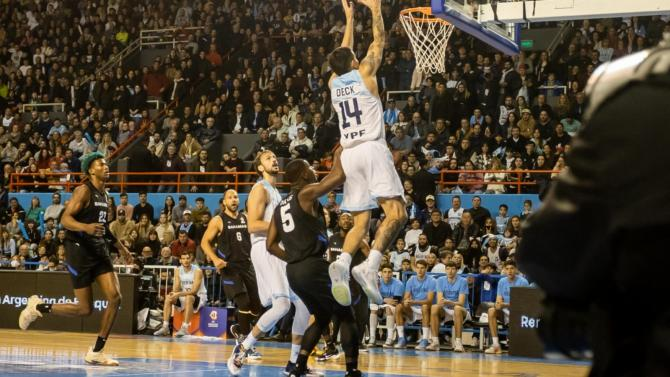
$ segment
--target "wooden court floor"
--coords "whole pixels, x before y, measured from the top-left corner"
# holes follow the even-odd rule
[[[232,341],[186,337],[181,339],[157,338],[146,336],[112,336],[107,344],[106,352],[120,360],[121,366],[117,368],[86,366],[82,358],[95,339],[95,334],[36,331],[0,330],[0,375],[33,376],[53,375],[64,376],[227,376],[226,361],[232,348]],[[486,355],[476,352],[457,354],[448,351],[434,352],[419,352],[412,349],[402,350],[387,350],[376,348],[361,354],[360,367],[368,376],[462,376],[517,376],[521,377],[542,376],[586,376],[589,366],[584,363],[517,358],[504,354],[500,356]],[[288,345],[271,342],[261,342],[257,348],[263,355],[263,360],[252,362],[245,366],[241,375],[257,377],[280,376],[288,356]],[[344,376],[344,357],[324,363],[310,362],[313,368],[323,372],[328,376]]]

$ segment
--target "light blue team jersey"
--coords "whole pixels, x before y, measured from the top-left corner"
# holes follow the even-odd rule
[[[419,280],[416,275],[410,278],[407,282],[405,286],[405,293],[409,292],[412,300],[426,300],[429,292],[435,292],[436,288],[436,283],[435,279],[427,275],[425,276],[423,280]]]
[[[404,287],[403,283],[399,280],[395,278],[391,278],[391,279],[387,285],[382,278],[380,281],[380,292],[383,298],[387,298],[402,297],[404,293]]]
[[[509,281],[508,277],[504,277],[498,282],[497,293],[498,296],[502,296],[504,303],[510,303],[510,291],[511,287],[528,287],[529,285],[528,281],[524,278],[517,275],[512,283]]]
[[[382,104],[378,96],[372,94],[366,86],[358,70],[353,70],[343,75],[337,76],[331,83],[331,96],[333,105],[338,117],[341,136],[340,143],[344,149],[353,147],[364,142],[373,141],[382,142],[386,146],[385,135],[385,129]]]
[[[260,185],[266,190],[266,194],[269,199],[269,201],[266,205],[263,217],[263,221],[270,222],[274,213],[274,209],[278,206],[282,199],[281,195],[277,189],[269,182],[263,179],[261,179],[253,186]],[[250,239],[252,244],[261,243],[266,243],[266,237],[265,233],[250,233]]]
[[[469,310],[468,296],[467,298],[469,292],[467,280],[464,277],[456,276],[453,282],[450,282],[447,276],[444,276],[437,279],[436,288],[436,292],[442,292],[444,298],[450,301],[457,302],[460,294],[464,294],[465,296],[464,308]]]
[[[180,283],[181,292],[192,291],[195,279],[195,271],[201,269],[196,265],[192,264],[189,270],[187,272],[184,267],[180,265],[178,269]],[[203,277],[203,279],[196,294],[197,294],[202,300],[204,296],[205,301],[207,297],[206,285]]]

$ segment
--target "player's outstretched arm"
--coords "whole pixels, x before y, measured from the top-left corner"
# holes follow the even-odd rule
[[[209,222],[205,233],[202,238],[201,243],[201,248],[206,255],[210,258],[217,269],[221,269],[226,267],[227,263],[216,255],[212,246],[214,242],[215,238],[223,229],[223,224],[219,216],[215,216]]]
[[[353,1],[349,0],[341,0],[345,15],[346,19],[345,32],[342,40],[341,47],[348,47],[353,49],[354,45],[354,6]]]
[[[347,47],[353,50],[354,44],[354,7],[353,0],[341,0],[342,5],[344,10],[346,20],[345,29],[341,44],[341,47]],[[333,72],[329,80],[329,86],[332,81],[337,75]]]
[[[341,164],[340,157],[343,149],[339,146],[335,153],[333,167],[327,176],[319,182],[305,186],[299,193],[299,200],[303,209],[311,208],[313,201],[317,199],[331,191],[335,188],[343,184],[346,178]]]
[[[384,24],[381,9],[381,0],[357,0],[361,3],[368,7],[372,13],[372,19],[373,41],[369,47],[366,57],[360,62],[359,71],[363,77],[371,77],[375,76],[377,71],[381,65],[383,58],[383,51],[385,43],[385,35]]]
[[[279,246],[280,240],[274,215],[273,215],[268,232],[266,243],[266,248],[268,252],[272,254],[278,258],[287,261],[287,256],[286,251]]]

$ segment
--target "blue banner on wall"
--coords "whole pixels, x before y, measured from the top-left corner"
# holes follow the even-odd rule
[[[524,200],[530,200],[533,204],[533,209],[537,210],[540,204],[539,195],[531,194],[481,194],[482,201],[481,205],[489,210],[494,218],[501,204],[506,204],[509,208],[509,216],[521,214]],[[214,215],[217,211],[222,193],[210,194],[174,193],[170,194],[156,193],[149,193],[147,199],[154,209],[154,218],[157,220],[164,205],[166,196],[172,196],[176,203],[180,195],[186,196],[188,204],[192,209],[195,205],[195,199],[200,196],[205,200],[205,204]],[[9,197],[15,197],[26,211],[29,209],[32,197],[37,196],[40,200],[42,208],[48,207],[51,203],[52,193],[10,193]],[[437,208],[444,212],[450,208],[453,194],[436,194]],[[478,195],[468,194],[460,194],[463,209],[471,208],[472,198]],[[128,193],[129,203],[136,205],[139,201],[138,193]],[[245,209],[248,194],[244,193],[239,195],[240,203],[240,209]],[[71,197],[71,193],[62,193],[62,204]],[[110,195],[115,198],[116,204],[119,205],[119,193],[111,193]],[[342,199],[342,194],[338,192],[336,201],[340,203]],[[326,204],[326,196],[321,198],[322,203]]]

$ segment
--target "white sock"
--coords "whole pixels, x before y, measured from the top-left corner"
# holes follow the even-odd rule
[[[368,257],[368,263],[369,263],[368,267],[372,270],[377,271],[379,268],[381,261],[382,255],[380,251],[376,250],[371,250]]]
[[[496,335],[496,337],[492,337],[492,345],[497,347],[501,346],[499,344],[499,339]]]
[[[301,344],[292,344],[291,347],[291,352],[289,361],[292,363],[296,363],[299,353],[301,349]]]
[[[183,322],[182,325],[183,328],[187,328],[190,327],[190,323],[188,322]]]
[[[376,340],[376,336],[378,324],[378,318],[379,318],[376,312],[372,312],[370,316],[369,324],[370,336],[370,343],[372,343]]]
[[[348,268],[351,264],[352,258],[351,254],[343,252],[344,253],[341,253],[338,259],[343,264]]]
[[[251,332],[245,339],[242,344],[244,348],[248,350],[248,349],[252,348],[257,341],[256,336],[255,338]]]
[[[167,321],[163,321],[163,327],[168,328],[169,326],[169,322]]]
[[[439,344],[439,337],[433,336],[432,339],[432,344]]]
[[[455,338],[455,343],[457,344],[461,344],[462,340],[461,338]]]
[[[397,329],[398,337],[398,339],[400,339],[404,338],[404,326],[399,326],[395,329]]]
[[[395,329],[395,316],[391,315],[390,315],[386,317],[386,326],[388,330],[389,338],[390,339],[392,339],[393,332]]]
[[[430,328],[428,327],[422,327],[422,339],[428,340],[430,337]]]

